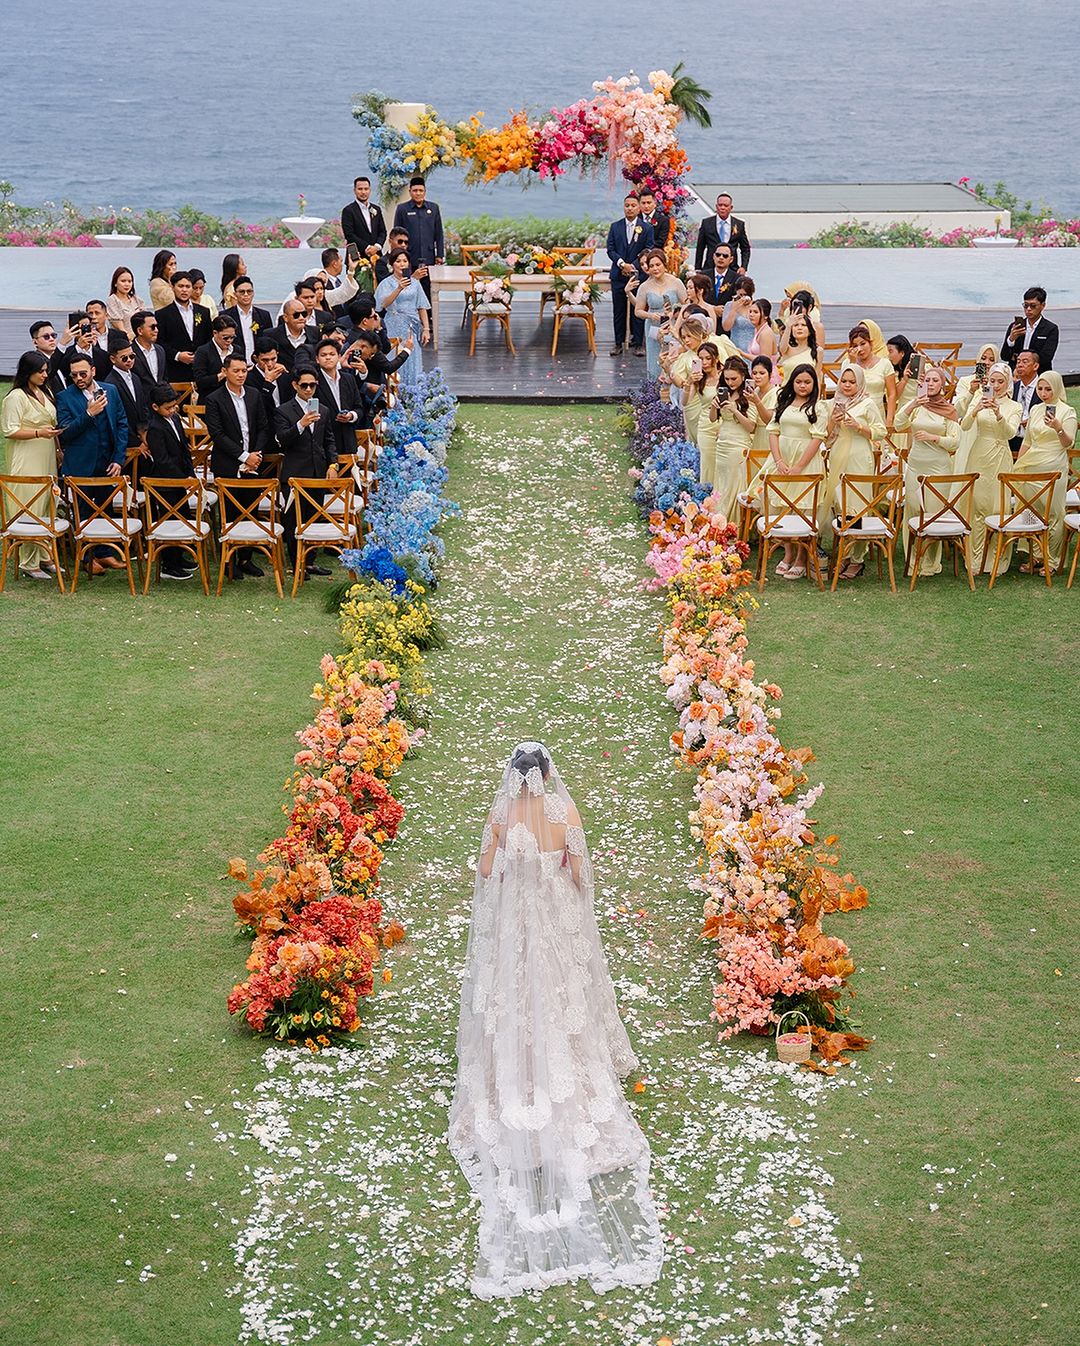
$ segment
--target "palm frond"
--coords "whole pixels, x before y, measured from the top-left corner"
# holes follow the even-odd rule
[[[673,84],[669,100],[680,109],[687,120],[707,129],[712,125],[711,116],[706,105],[712,98],[712,93],[684,72],[684,63],[680,61],[672,70]]]

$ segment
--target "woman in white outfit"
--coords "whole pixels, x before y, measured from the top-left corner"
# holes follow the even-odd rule
[[[480,1202],[479,1248],[471,1289],[482,1298],[506,1296],[587,1277],[596,1291],[652,1283],[660,1274],[663,1252],[657,1215],[649,1190],[650,1149],[627,1104],[621,1080],[638,1066],[619,1015],[595,917],[592,872],[580,815],[542,744],[522,743],[513,752],[484,828],[466,958],[457,1044],[458,1070],[449,1123],[449,1145]]]

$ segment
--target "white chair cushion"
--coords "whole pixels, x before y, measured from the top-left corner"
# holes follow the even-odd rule
[[[30,538],[47,537],[51,535],[47,526],[39,524],[24,519],[15,522],[4,531],[6,536],[16,538]],[[57,519],[55,525],[55,532],[59,534],[65,532],[69,527],[69,521],[65,519]]]
[[[1080,509],[1080,489],[1075,488],[1071,488],[1066,492],[1065,501],[1065,507],[1069,510],[1075,510]]]
[[[563,317],[572,315],[575,316],[585,316],[593,312],[590,305],[583,304],[579,305],[567,304],[560,304],[557,308],[557,314]]]
[[[1042,532],[1047,526],[1032,510],[1025,510],[1015,518],[1009,520],[1005,526],[1002,525],[1002,516],[995,514],[986,517],[985,524],[988,529],[1010,533]]]
[[[1080,530],[1080,513],[1069,512],[1065,516],[1065,523],[1067,528],[1071,530]]]
[[[75,536],[81,539],[90,538],[100,539],[109,538],[117,538],[124,535],[131,536],[141,531],[143,523],[139,520],[130,518],[123,520],[118,518],[114,520],[102,519],[92,519],[86,522],[81,529],[77,530]]]
[[[797,515],[784,515],[773,520],[770,524],[768,530],[768,537],[807,537],[816,536],[817,528],[808,524]],[[757,528],[760,533],[765,534],[765,521],[763,517],[757,520]]]
[[[217,502],[219,497],[217,492],[210,490],[204,490],[202,494],[205,509],[212,509]],[[197,503],[197,493],[192,493],[188,498],[188,504],[191,508],[195,508]]]
[[[861,521],[861,527],[845,527],[841,518],[835,518],[833,522],[834,533],[848,535],[857,538],[861,536],[866,538],[875,537],[887,537],[893,535],[884,519],[873,517],[864,517]]]
[[[738,493],[737,499],[739,504],[746,508],[751,508],[760,509],[760,497],[756,496],[752,496],[747,492],[743,491]]]
[[[247,521],[241,521],[228,526],[220,535],[221,541],[269,542],[268,531],[270,526],[266,524],[260,525]],[[272,530],[275,538],[282,536],[284,531],[283,525],[275,523]]]
[[[314,523],[297,530],[296,536],[306,541],[320,541],[335,542],[343,540],[352,540],[356,532],[354,525],[350,524]]]
[[[171,519],[155,525],[148,534],[149,539],[160,541],[195,541],[206,537],[210,531],[210,525],[201,519],[197,524],[191,521]]]
[[[479,303],[474,306],[474,312],[479,315],[504,315],[509,313],[511,307],[507,304],[495,303]]]
[[[909,521],[909,528],[912,533],[925,537],[937,537],[941,538],[966,536],[972,530],[959,521],[952,519],[944,519],[925,523],[921,529],[917,518]]]

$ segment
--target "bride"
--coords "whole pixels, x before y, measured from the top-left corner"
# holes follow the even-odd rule
[[[449,1146],[480,1202],[479,1250],[471,1288],[480,1297],[506,1296],[586,1277],[597,1292],[657,1280],[663,1258],[660,1228],[648,1187],[650,1146],[631,1115],[619,1080],[638,1067],[616,1005],[594,913],[592,872],[579,813],[542,743],[520,743],[507,765],[483,832],[466,958],[457,1044],[458,1072],[449,1121]]]

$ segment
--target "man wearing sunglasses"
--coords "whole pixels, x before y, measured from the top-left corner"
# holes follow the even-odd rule
[[[1047,301],[1047,292],[1042,286],[1034,286],[1025,291],[1023,301],[1023,315],[1015,317],[1006,334],[1001,349],[1001,358],[1015,369],[1017,358],[1021,351],[1030,350],[1039,358],[1039,373],[1051,369],[1059,340],[1059,327],[1042,315]]]
[[[314,365],[314,351],[313,340],[317,334],[316,330],[307,325],[308,310],[298,297],[288,299],[283,306],[281,320],[274,332],[278,347],[278,359],[285,369],[291,372],[297,362]]]
[[[49,361],[49,374],[47,386],[55,401],[57,395],[67,384],[63,355],[59,346],[59,335],[53,322],[46,320],[38,320],[30,326],[29,331],[34,349],[46,356]]]
[[[292,372],[292,385],[295,395],[279,407],[275,415],[275,429],[283,454],[281,477],[285,483],[291,478],[325,478],[337,475],[335,442],[332,433],[333,410],[317,398],[318,374],[315,366],[305,358],[298,358]],[[295,568],[297,550],[295,536],[296,521],[295,506],[289,505],[284,520],[286,547]],[[309,561],[306,567],[307,575],[331,575],[330,569],[313,565]]]
[[[137,449],[146,454],[146,431],[150,417],[150,404],[141,379],[134,372],[134,353],[131,340],[126,333],[114,329],[108,333],[108,348],[113,370],[101,382],[117,388],[127,420],[127,449],[129,453]]]
[[[131,322],[134,339],[132,344],[133,358],[133,370],[144,386],[144,392],[149,396],[150,391],[166,380],[167,359],[164,348],[158,342],[158,322],[156,313],[149,311],[141,311],[133,315]]]

